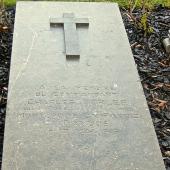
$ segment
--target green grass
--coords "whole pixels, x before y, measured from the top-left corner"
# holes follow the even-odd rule
[[[119,3],[120,6],[124,6],[127,7],[128,5],[128,0],[64,0],[65,1],[77,1],[77,2],[81,1],[90,2],[88,1],[93,2],[107,2],[105,1],[110,2],[115,2]],[[150,1],[153,6],[157,4],[162,4],[163,6],[170,7],[170,0],[150,0]],[[16,1],[17,0],[4,0],[4,4],[7,6],[11,6],[15,5]],[[140,6],[141,2],[141,0],[138,0],[138,6]],[[60,1],[64,1],[62,0],[60,0]],[[59,1],[57,0],[55,0],[57,1]]]
[[[15,5],[16,1],[17,0],[5,0],[4,2],[5,6],[11,6]]]

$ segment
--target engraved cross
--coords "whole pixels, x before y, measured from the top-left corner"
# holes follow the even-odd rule
[[[62,24],[64,28],[64,35],[65,43],[66,57],[80,57],[80,51],[79,44],[78,33],[76,29],[77,24],[82,25],[88,26],[89,25],[89,21],[88,18],[75,18],[74,13],[64,13],[63,16],[63,18],[50,18],[50,25]]]

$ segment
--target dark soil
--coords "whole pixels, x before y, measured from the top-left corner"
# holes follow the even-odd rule
[[[131,46],[137,66],[140,77],[151,114],[157,135],[162,153],[163,157],[167,170],[170,170],[170,56],[166,54],[162,44],[162,40],[167,37],[168,33],[168,29],[170,29],[170,9],[166,9],[160,6],[153,11],[149,14],[146,26],[153,29],[152,33],[143,30],[141,24],[139,27],[140,19],[142,14],[141,10],[134,11],[132,16],[125,9],[121,9],[121,11],[124,22]],[[13,27],[15,12],[15,8],[9,8],[4,11],[0,13],[0,79],[0,165],[1,162],[3,142],[4,126],[6,107],[8,87],[8,82],[10,63],[11,51],[12,43]]]

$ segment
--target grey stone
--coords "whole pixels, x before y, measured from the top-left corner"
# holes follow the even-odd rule
[[[62,20],[61,18],[50,18],[50,24],[54,25],[58,24],[62,24],[64,25],[64,29],[65,45],[66,57],[80,57],[79,44],[78,34],[76,28],[76,24],[83,25],[89,25],[89,22],[87,18],[78,18],[80,19],[75,18],[74,13],[65,13],[64,12]]]
[[[163,44],[166,52],[169,53],[170,53],[170,29],[169,31],[168,38],[166,38],[163,40]]]
[[[150,115],[133,57],[130,48],[128,40],[117,4],[113,3],[75,3],[53,2],[18,2],[17,5],[14,34],[11,67],[8,99],[5,131],[2,170],[116,170],[165,170],[160,150]],[[50,18],[62,18],[64,13],[74,13],[76,18],[89,18],[89,28],[76,26],[79,39],[80,53],[79,61],[75,59],[67,60],[65,56],[65,49],[64,32],[63,27],[54,28],[50,26]]]

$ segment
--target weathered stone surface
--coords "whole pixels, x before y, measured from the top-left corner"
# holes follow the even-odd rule
[[[74,13],[64,13],[63,16],[63,18],[50,18],[50,24],[55,25],[60,25],[62,24],[64,28],[65,47],[66,58],[67,57],[80,57],[79,41],[78,34],[76,27],[77,24],[82,25],[89,25],[89,22],[87,18],[80,19],[76,18],[75,19]]]
[[[164,166],[153,126],[135,65],[119,10],[117,4],[97,3],[68,3],[46,2],[18,2],[17,8],[13,46],[8,101],[6,120],[5,134],[3,158],[3,170],[92,170],[163,170]],[[77,27],[80,49],[80,56],[79,60],[67,60],[65,56],[64,39],[63,27],[50,28],[50,17],[61,18],[64,13],[74,13],[77,18],[89,18],[89,28]]]

